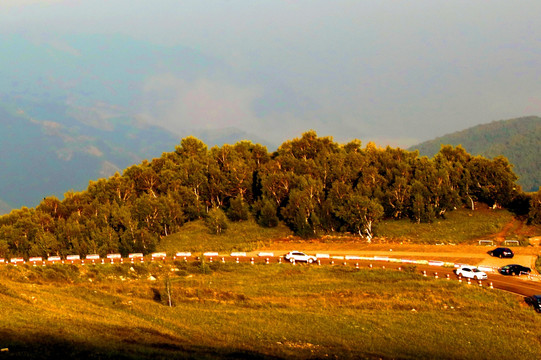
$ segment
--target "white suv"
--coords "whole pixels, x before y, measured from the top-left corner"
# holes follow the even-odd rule
[[[462,277],[480,280],[487,279],[487,274],[476,267],[467,265],[463,265],[461,266],[455,270],[455,274],[458,276],[462,276]]]
[[[295,261],[296,262],[303,262],[312,263],[316,261],[317,261],[317,257],[305,254],[305,253],[298,251],[291,251],[284,256],[286,260],[290,261],[291,262]]]

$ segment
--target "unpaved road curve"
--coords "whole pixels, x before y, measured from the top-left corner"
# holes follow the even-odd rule
[[[487,252],[495,247],[468,245],[425,245],[403,244],[367,244],[348,242],[350,243],[329,243],[292,241],[272,244],[270,247],[251,252],[247,255],[256,257],[259,252],[273,252],[276,256],[283,255],[289,251],[295,250],[302,251],[312,254],[323,253],[331,255],[353,255],[370,257],[381,256],[403,259],[414,259],[433,260],[499,268],[508,264],[518,264],[529,267],[535,272],[535,261],[541,254],[541,247],[513,248],[516,257],[509,259],[502,259],[491,257]]]

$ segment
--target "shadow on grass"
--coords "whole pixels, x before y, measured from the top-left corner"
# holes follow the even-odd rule
[[[97,345],[85,342],[75,342],[47,334],[38,334],[22,337],[12,332],[0,329],[0,360],[7,359],[119,359],[123,360],[134,359],[281,359],[280,357],[270,356],[256,352],[227,348],[199,346],[190,344],[177,344],[172,341],[168,342],[150,342],[146,343],[131,341],[127,339],[120,342],[113,342]]]

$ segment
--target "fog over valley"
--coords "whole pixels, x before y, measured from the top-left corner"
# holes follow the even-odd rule
[[[139,0],[24,1],[9,0],[0,2],[0,147],[4,153],[0,164],[7,170],[1,185],[19,186],[23,182],[25,190],[0,195],[0,199],[11,206],[34,205],[46,195],[84,189],[90,179],[110,175],[132,164],[173,150],[182,138],[192,134],[211,146],[248,139],[274,150],[285,141],[312,129],[322,136],[330,136],[343,144],[353,139],[404,148],[450,133],[493,121],[541,114],[541,28],[537,26],[541,3],[524,0],[520,6],[506,1],[482,2],[420,0],[411,2],[373,1],[212,1],[162,1],[155,3]],[[24,177],[46,163],[51,170],[40,182],[53,184],[23,199],[20,194],[36,187]],[[58,180],[69,172],[76,182]]]

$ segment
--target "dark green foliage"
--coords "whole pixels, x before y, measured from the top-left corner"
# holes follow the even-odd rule
[[[444,146],[434,158],[419,157],[417,153],[388,147],[383,150],[370,143],[363,149],[357,140],[345,145],[334,143],[331,137],[319,138],[313,130],[299,138],[285,142],[274,154],[268,154],[266,148],[246,141],[211,149],[194,137],[184,138],[174,152],[164,154],[159,158],[126,168],[122,175],[90,182],[87,190],[79,193],[67,192],[63,201],[48,196],[35,209],[22,208],[0,218],[0,257],[19,256],[43,256],[77,254],[96,254],[142,252],[146,254],[155,250],[162,237],[177,232],[185,222],[203,218],[212,233],[219,234],[227,228],[228,222],[248,219],[250,208],[260,226],[275,227],[281,220],[300,237],[312,237],[335,231],[349,231],[370,240],[375,234],[374,228],[381,219],[409,219],[415,222],[431,222],[444,217],[446,212],[462,206],[473,208],[479,203],[510,208],[518,214],[528,214],[531,224],[539,221],[539,195],[524,195],[514,183],[517,179],[508,160],[500,156],[491,160],[478,156],[471,156],[461,147]]]
[[[217,207],[215,207],[209,211],[208,215],[205,219],[205,223],[210,232],[214,234],[219,234],[226,230],[228,226],[227,222],[227,218],[223,210]]]
[[[532,195],[530,201],[530,207],[528,215],[528,223],[533,224],[541,224],[541,187],[538,192]]]
[[[266,227],[275,227],[279,224],[279,219],[277,215],[277,210],[275,205],[270,200],[264,199],[261,203],[261,208],[258,213],[257,217],[259,225]]]
[[[524,217],[522,216],[527,216],[530,210],[531,203],[531,199],[532,195],[524,193],[519,193],[508,205],[509,210],[517,216]]]
[[[519,177],[518,182],[526,192],[536,191],[541,185],[541,159],[539,155],[541,148],[541,118],[534,116],[493,122],[477,126],[445,136],[411,147],[411,150],[416,149],[423,155],[431,157],[437,154],[443,144],[450,144],[454,146],[461,145],[472,154],[484,156],[488,158],[494,158],[501,155],[505,156],[514,166],[514,170]]]
[[[247,220],[249,215],[249,207],[244,201],[240,194],[238,196],[230,201],[230,205],[227,214],[228,218],[232,221],[240,221]]]
[[[372,227],[373,223],[380,219],[383,214],[383,207],[378,202],[358,193],[354,193],[346,198],[345,202],[336,205],[336,215],[343,220],[349,230],[359,234],[361,236],[365,236],[370,240],[373,236]]]

